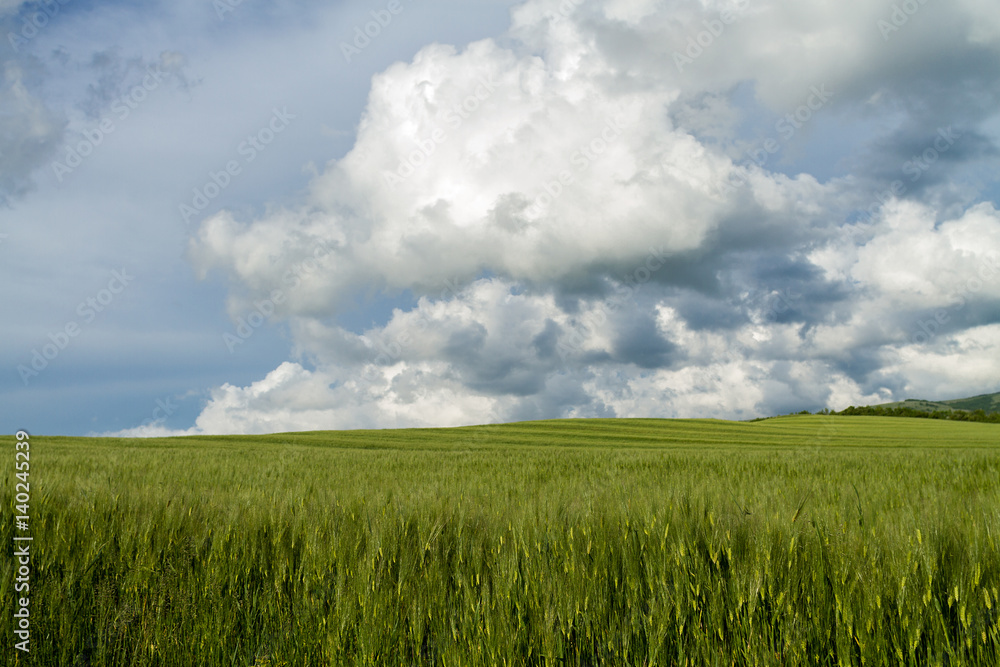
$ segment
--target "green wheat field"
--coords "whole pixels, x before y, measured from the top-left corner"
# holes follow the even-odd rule
[[[357,665],[999,665],[1000,652],[1000,426],[990,424],[895,418],[804,415],[749,422],[702,420],[557,420],[480,427],[157,439],[96,439],[35,436],[31,439],[32,503],[31,655],[11,650],[14,564],[2,559],[3,653],[6,665],[256,666]],[[0,484],[4,507],[14,506],[12,472]],[[3,521],[2,540],[12,545],[13,522]]]

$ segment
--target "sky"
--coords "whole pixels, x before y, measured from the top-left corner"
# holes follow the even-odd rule
[[[144,436],[457,425],[555,418],[614,417],[748,418],[915,398],[938,400],[1000,391],[1000,17],[994,0],[464,0],[279,1],[237,0],[0,0],[0,258],[5,316],[0,323],[0,430],[43,434]]]

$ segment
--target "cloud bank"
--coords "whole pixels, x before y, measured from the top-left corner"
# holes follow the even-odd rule
[[[432,44],[374,77],[352,151],[317,174],[300,202],[249,220],[226,210],[205,220],[190,241],[189,258],[201,276],[214,272],[230,277],[233,321],[253,313],[289,327],[294,356],[256,383],[217,388],[190,433],[249,433],[307,429],[449,425],[557,417],[634,416],[746,418],[793,410],[997,390],[1000,373],[1000,216],[990,195],[989,165],[995,167],[1000,71],[1000,20],[990,2],[906,3],[902,14],[872,3],[775,0],[590,2],[534,0],[514,8],[507,34],[463,46]],[[373,293],[414,298],[363,330],[343,325],[342,315],[357,298]],[[127,434],[157,434],[147,426]]]

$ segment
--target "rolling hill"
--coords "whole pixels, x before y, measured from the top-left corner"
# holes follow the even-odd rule
[[[882,404],[871,407],[893,408],[900,407],[926,412],[943,411],[965,411],[970,412],[981,409],[987,413],[1000,412],[1000,393],[992,393],[972,397],[939,401],[931,401],[920,399],[907,399],[903,401]]]

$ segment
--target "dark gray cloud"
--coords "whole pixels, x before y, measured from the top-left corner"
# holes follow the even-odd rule
[[[857,159],[855,173],[866,178],[877,187],[887,189],[895,182],[900,182],[903,187],[897,188],[899,196],[920,198],[928,190],[944,184],[952,184],[959,180],[968,180],[969,170],[996,159],[1000,152],[994,138],[974,128],[949,122],[949,116],[942,116],[936,119],[946,125],[911,122],[893,132],[874,141],[863,157]]]
[[[631,321],[620,322],[613,348],[613,360],[618,363],[631,364],[648,369],[669,367],[675,360],[677,349],[675,345],[662,337],[653,318],[648,315],[642,315]]]

